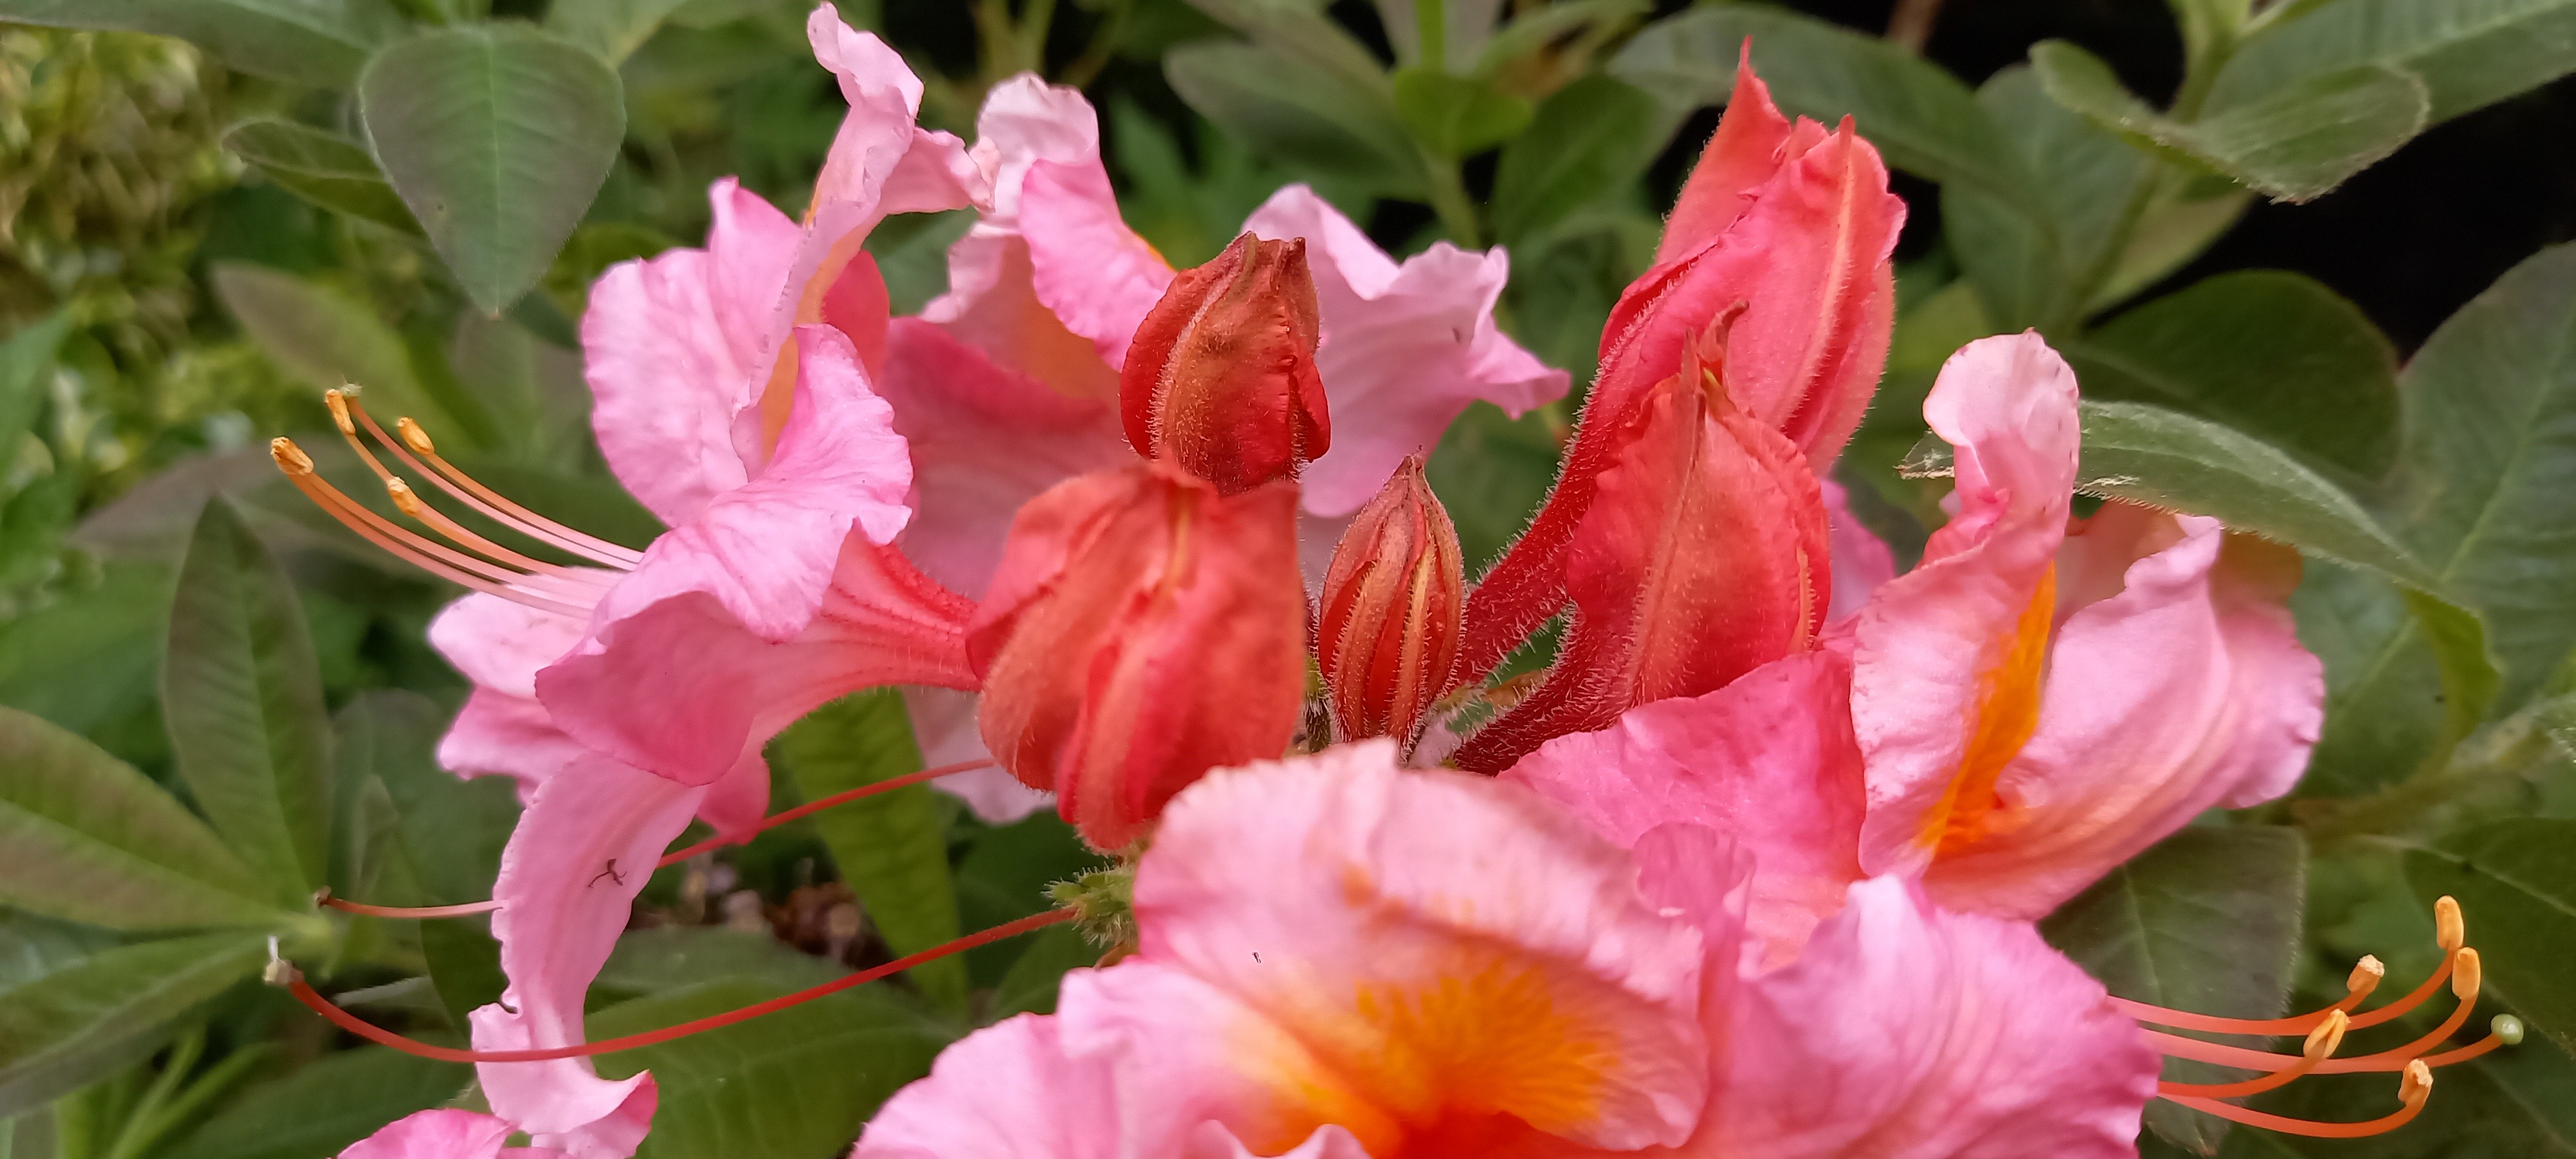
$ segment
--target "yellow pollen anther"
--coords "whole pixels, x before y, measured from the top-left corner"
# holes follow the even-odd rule
[[[2308,1034],[2303,1045],[2303,1055],[2308,1058],[2319,1059],[2331,1056],[2338,1048],[2349,1026],[2349,1018],[2342,1010],[2336,1010]]]
[[[2524,1025],[2516,1016],[2501,1013],[2491,1020],[2491,1032],[2506,1045],[2520,1045],[2524,1036]]]
[[[2437,943],[2444,951],[2457,951],[2465,945],[2465,923],[2459,904],[2451,896],[2445,895],[2437,900],[2434,907],[2437,924]]]
[[[397,419],[397,431],[402,440],[416,453],[424,455],[435,455],[434,444],[421,426],[410,417],[404,416]]]
[[[388,495],[402,513],[415,519],[422,518],[422,503],[405,481],[399,478],[388,478],[385,485]]]
[[[2452,981],[2454,995],[2464,1002],[2474,1001],[2478,993],[2482,977],[2479,952],[2473,948],[2462,948],[2457,952]]]
[[[2349,993],[2356,998],[2368,996],[2386,976],[2386,966],[2373,955],[2365,955],[2355,966],[2348,977],[2347,984]]]
[[[356,428],[349,411],[344,391],[337,389],[325,390],[324,400],[339,430],[346,435],[355,435]]]
[[[2399,1096],[2402,1104],[2409,1108],[2419,1107],[2428,1097],[2433,1083],[2433,1072],[2421,1059],[2409,1062],[2403,1074]]]
[[[278,437],[271,440],[272,457],[282,471],[291,476],[311,475],[315,467],[312,461],[290,438]]]

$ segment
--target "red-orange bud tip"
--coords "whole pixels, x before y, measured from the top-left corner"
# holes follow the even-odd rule
[[[1323,584],[1318,631],[1318,661],[1342,740],[1388,735],[1409,746],[1433,704],[1455,687],[1464,594],[1463,559],[1452,521],[1426,481],[1419,454],[1406,459],[1376,497],[1360,509],[1336,549]]]
[[[1129,442],[1147,458],[1169,460],[1232,496],[1269,481],[1293,477],[1304,463],[1325,454],[1330,438],[1328,411],[1314,357],[1320,334],[1319,309],[1302,239],[1271,241],[1245,233],[1211,262],[1178,275],[1136,331],[1120,378],[1122,415]]]

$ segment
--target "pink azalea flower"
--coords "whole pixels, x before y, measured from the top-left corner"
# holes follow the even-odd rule
[[[1138,951],[1117,966],[1067,975],[1056,1016],[1020,1016],[967,1038],[881,1111],[858,1146],[858,1158],[1037,1159],[1156,1155],[1404,1156],[1634,1153],[1725,1156],[2128,1156],[2158,1062],[2098,986],[2020,923],[1945,913],[1895,878],[1863,882],[1793,963],[1765,972],[1739,955],[1740,919],[1728,900],[1742,863],[1709,829],[1667,827],[1631,855],[1513,786],[1457,774],[1398,770],[1390,741],[1213,774],[1176,799],[1134,882]]]
[[[558,1159],[564,1152],[544,1147],[511,1148],[504,1146],[513,1131],[511,1124],[495,1116],[462,1109],[434,1109],[417,1112],[389,1124],[339,1153],[339,1159],[552,1159]]]
[[[1974,342],[1950,360],[1925,407],[1934,430],[1957,447],[1959,509],[1914,571],[1883,584],[1826,650],[1779,660],[1712,693],[1640,706],[1611,728],[1554,739],[1509,772],[1624,845],[1666,822],[1700,823],[1736,836],[1756,855],[1751,921],[1775,958],[1793,952],[1851,882],[1882,873],[1920,877],[1933,900],[1953,909],[2032,920],[2210,807],[2241,807],[2277,797],[2294,783],[2319,732],[2323,689],[2320,663],[2297,643],[2284,601],[2296,578],[2296,558],[2263,544],[2228,538],[2216,521],[2113,503],[2069,529],[2078,436],[2074,377],[2035,334]]]

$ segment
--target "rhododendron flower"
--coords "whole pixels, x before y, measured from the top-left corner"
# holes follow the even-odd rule
[[[1880,377],[1891,333],[1894,296],[1890,256],[1905,214],[1876,151],[1847,121],[1832,131],[1804,118],[1793,124],[1781,115],[1749,63],[1749,45],[1732,100],[1669,218],[1654,266],[1626,289],[1604,329],[1599,372],[1550,497],[1525,532],[1482,579],[1469,604],[1462,666],[1481,677],[1568,603],[1575,565],[1569,560],[1606,478],[1640,433],[1657,387],[1681,369],[1689,349],[1723,317],[1740,310],[1725,332],[1724,388],[1736,412],[1778,432],[1821,473],[1854,431]]]
[[[1436,701],[1453,691],[1465,585],[1461,549],[1449,514],[1429,486],[1419,456],[1408,458],[1376,498],[1360,510],[1335,551],[1318,597],[1316,654],[1338,737],[1346,740],[1389,735],[1408,751]]]
[[[2284,601],[2296,577],[2296,558],[2263,544],[2230,539],[2215,521],[2114,503],[2069,527],[2078,435],[2074,377],[2035,334],[1974,342],[1949,361],[1925,406],[1933,430],[1957,448],[1958,509],[1913,571],[1880,587],[1834,647],[1770,664],[1711,694],[1637,707],[1611,729],[1555,739],[1508,774],[1568,806],[1615,840],[1630,841],[1666,822],[1702,823],[1737,836],[1757,857],[1752,919],[1777,954],[1789,952],[1854,879],[1890,873],[1921,877],[1936,902],[1965,911],[2035,919],[2211,806],[2241,807],[2277,797],[2296,780],[2318,735],[2323,693],[2320,663],[2297,643]]]
[[[414,1113],[389,1124],[339,1153],[339,1159],[499,1159],[506,1154],[511,1159],[556,1159],[564,1153],[544,1147],[511,1148],[504,1146],[514,1129],[507,1121],[492,1115],[461,1109],[431,1109]]]
[[[1451,773],[1398,770],[1391,741],[1214,774],[1175,799],[1134,880],[1137,951],[1117,966],[1067,975],[1056,1016],[1021,1016],[971,1036],[943,1055],[931,1077],[895,1095],[867,1129],[856,1155],[1083,1159],[1128,1155],[1559,1155],[1638,1151],[1713,1156],[2127,1156],[2158,1062],[2099,986],[2020,923],[1943,913],[1898,879],[1866,881],[1793,964],[1765,973],[1742,964],[1739,919],[1727,898],[1742,868],[1725,843],[1698,826],[1671,826],[1631,856],[1511,785]]]

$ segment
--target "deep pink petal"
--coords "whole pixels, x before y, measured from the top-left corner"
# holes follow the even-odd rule
[[[705,791],[594,757],[562,770],[542,783],[506,847],[493,896],[503,905],[490,919],[509,986],[501,1002],[472,1012],[474,1047],[485,1050],[540,1048],[581,1043],[585,993],[627,924],[630,908],[664,849],[686,828]],[[632,1154],[650,1122],[656,1096],[649,1072],[613,1082],[598,1078],[586,1059],[477,1064],[479,1080],[492,1109],[542,1146],[561,1149],[577,1159],[621,1159]]]
[[[1668,218],[1654,259],[1657,265],[1670,261],[1720,237],[1751,206],[1759,189],[1779,170],[1793,128],[1772,101],[1767,85],[1758,78],[1751,62],[1749,41],[1740,50],[1735,86],[1718,127],[1704,147]]]
[[[1894,558],[1888,544],[1856,519],[1849,507],[1848,493],[1840,483],[1822,478],[1819,482],[1828,516],[1832,561],[1832,590],[1826,618],[1829,623],[1839,621],[1858,612],[1877,589],[1895,576]]]
[[[539,676],[540,697],[566,731],[604,753],[690,784],[706,784],[727,773],[776,732],[825,701],[857,689],[897,683],[973,688],[975,679],[965,660],[962,628],[973,606],[921,576],[896,553],[852,535],[845,543],[819,613],[802,633],[777,643],[753,634],[705,592],[686,593],[604,626],[583,647]]]
[[[1329,403],[1334,436],[1328,453],[1307,466],[1301,478],[1304,509],[1326,516],[1348,515],[1378,491],[1404,457],[1433,447],[1452,420],[1473,401],[1487,400],[1516,415],[1561,397],[1569,386],[1567,373],[1549,368],[1499,332],[1491,313],[1508,276],[1509,260],[1500,248],[1476,254],[1441,242],[1398,265],[1349,220],[1301,184],[1278,191],[1245,221],[1245,230],[1268,239],[1305,238],[1322,320],[1322,340],[1315,357]]]
[[[1741,1159],[2133,1159],[2142,1105],[2153,1096],[2160,1059],[2140,1039],[2135,1023],[2112,1008],[2101,985],[2044,943],[2029,924],[1938,911],[1906,882],[1881,877],[1853,886],[1846,909],[1818,929],[1797,963],[1743,986],[1726,1031],[1725,1070],[1692,1153]]]
[[[2066,557],[2080,555],[2097,539],[2156,549],[2128,565],[2118,594],[2078,608],[2055,633],[2039,727],[1995,784],[2011,822],[1992,837],[1938,858],[1925,879],[1933,897],[1949,908],[2034,920],[2212,806],[2260,803],[2287,790],[2303,769],[2322,722],[2322,664],[2297,643],[2280,587],[2270,592],[2221,574],[2225,534],[2215,521],[2113,503],[2067,542]]]
[[[2074,374],[2035,332],[1979,340],[1961,349],[1945,366],[1924,407],[1931,429],[1956,447],[1958,513],[1929,540],[1922,565],[1881,587],[1854,621],[1853,718],[1868,765],[1870,816],[1863,830],[1861,864],[1871,872],[1907,871],[1927,864],[1943,834],[1942,817],[1982,722],[2007,709],[2039,669],[2027,655],[2019,665],[2012,658],[2034,632],[2045,632],[2048,608],[2041,607],[2069,511],[2079,441]]]
[[[1630,710],[1612,728],[1557,737],[1502,775],[1537,791],[1614,843],[1634,849],[1649,832],[1677,823],[1706,827],[1733,840],[1755,863],[1748,923],[1773,963],[1793,955],[1817,922],[1839,910],[1848,885],[1862,876],[1855,854],[1863,815],[1860,752],[1852,736],[1848,702],[1849,663],[1829,650],[1786,657],[1748,673],[1720,690],[1693,698],[1656,701]],[[1650,871],[1645,888],[1659,889]]]
[[[887,364],[880,393],[893,406],[895,427],[909,444],[915,516],[899,541],[903,551],[929,576],[970,597],[981,595],[989,582],[1014,515],[1029,499],[1073,476],[1134,461],[1110,403],[1066,397],[1027,375],[1004,369],[944,329],[916,319],[898,319],[890,329]]]

